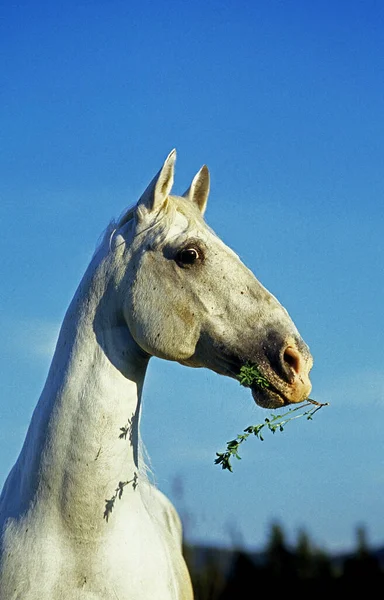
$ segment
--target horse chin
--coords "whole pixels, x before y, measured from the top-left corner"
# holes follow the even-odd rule
[[[253,398],[256,404],[262,408],[271,409],[277,409],[288,405],[289,401],[282,395],[276,391],[266,388],[261,388],[258,386],[253,386],[251,389]]]

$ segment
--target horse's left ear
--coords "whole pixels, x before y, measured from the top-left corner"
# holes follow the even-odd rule
[[[176,159],[176,151],[175,149],[170,152],[161,169],[148,186],[140,198],[137,204],[138,210],[143,209],[148,212],[158,211],[164,203],[168,197],[172,188],[174,180],[174,166]]]
[[[210,187],[210,178],[209,171],[206,165],[204,165],[195,176],[192,182],[190,187],[183,196],[196,203],[202,215],[204,215],[207,203]]]

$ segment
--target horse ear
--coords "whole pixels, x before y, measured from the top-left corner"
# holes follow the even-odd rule
[[[190,187],[183,196],[196,203],[201,213],[204,215],[207,203],[210,187],[210,178],[209,171],[206,165],[204,165],[195,176],[192,182]]]
[[[174,179],[174,166],[176,158],[176,151],[174,148],[168,156],[158,174],[156,175],[140,198],[137,204],[138,208],[144,208],[147,212],[157,211],[159,210],[169,195],[173,185]]]

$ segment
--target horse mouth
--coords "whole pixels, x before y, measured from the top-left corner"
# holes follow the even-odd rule
[[[247,384],[249,381],[254,401],[263,408],[279,408],[303,402],[309,397],[312,387],[309,374],[313,363],[312,357],[307,347],[287,339],[279,353],[275,352],[275,356],[269,357],[268,361],[262,359],[250,369],[244,369]]]
[[[263,408],[274,409],[284,407],[293,404],[297,404],[303,402],[309,397],[312,387],[309,378],[305,379],[298,377],[292,383],[288,383],[277,377],[270,376],[268,380],[268,385],[260,385],[255,383],[250,386],[253,398],[256,404]]]
[[[283,393],[273,386],[270,386],[266,388],[262,388],[257,385],[252,385],[251,388],[252,396],[254,400],[257,405],[263,408],[275,409],[283,407],[288,405],[292,403]]]

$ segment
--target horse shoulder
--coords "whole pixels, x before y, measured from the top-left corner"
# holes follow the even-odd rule
[[[181,520],[175,507],[165,494],[164,494],[157,488],[153,485],[150,485],[151,489],[149,493],[152,495],[153,503],[152,507],[153,511],[153,516],[158,520],[160,524],[172,537],[180,549],[182,546],[182,537],[183,533]]]
[[[177,587],[179,591],[178,600],[193,600],[193,593],[192,586],[188,570],[184,558],[182,549],[183,533],[181,520],[176,509],[170,500],[154,485],[147,483],[142,488],[142,492],[144,503],[152,519],[155,523],[166,546],[167,551],[172,567],[176,579]]]

